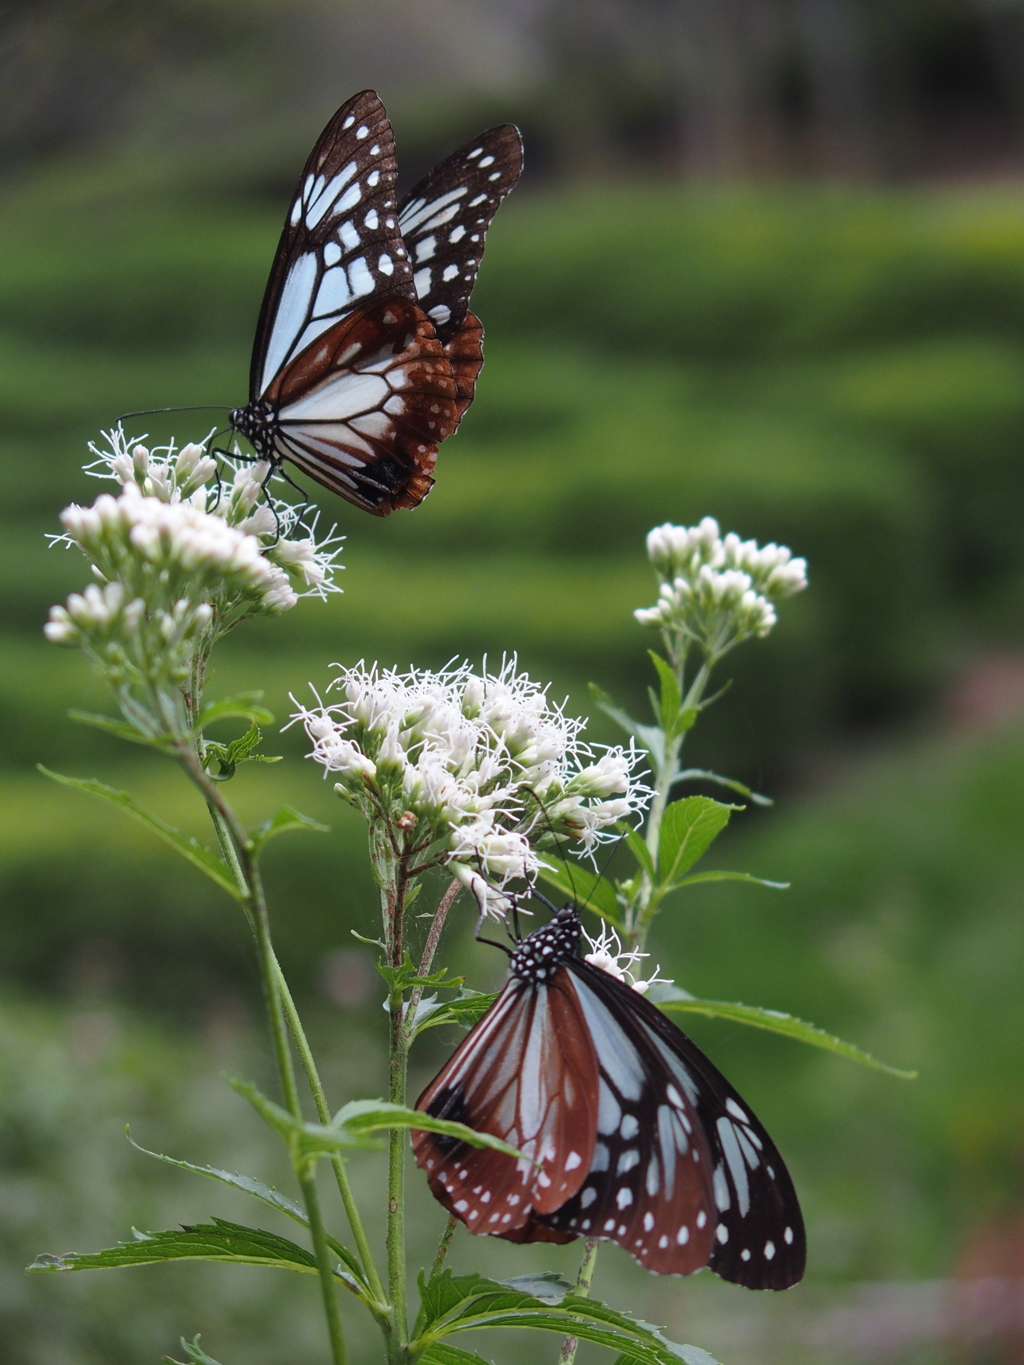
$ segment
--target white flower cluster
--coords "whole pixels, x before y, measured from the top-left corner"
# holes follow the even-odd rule
[[[806,560],[794,557],[788,548],[771,544],[761,547],[754,540],[743,541],[733,532],[722,537],[716,519],[707,516],[695,527],[682,527],[667,523],[650,531],[647,538],[647,551],[661,581],[658,601],[653,607],[637,609],[634,616],[642,625],[653,625],[699,643],[709,657],[717,657],[744,638],[767,635],[776,622],[774,603],[807,587]]]
[[[590,951],[584,954],[586,962],[624,982],[640,994],[645,994],[653,984],[672,984],[667,980],[658,976],[660,964],[655,968],[651,977],[644,979],[637,976],[636,969],[641,959],[650,955],[637,950],[625,951],[617,934],[610,926],[603,926],[598,938],[592,938],[584,929],[583,936]]]
[[[566,716],[511,659],[498,674],[476,674],[467,663],[435,672],[345,668],[330,686],[344,700],[310,709],[300,705],[292,720],[302,722],[313,744],[310,756],[338,778],[336,792],[361,810],[371,824],[385,829],[392,848],[401,851],[411,874],[444,864],[472,890],[485,913],[502,914],[511,903],[497,890],[512,879],[533,877],[538,867],[536,848],[559,838],[578,839],[589,851],[613,826],[644,804],[649,792],[632,775],[641,755],[617,746],[597,754],[578,738],[584,722]]]
[[[98,477],[112,478],[121,485],[119,496],[104,493],[88,508],[72,504],[61,515],[65,535],[53,539],[83,550],[103,588],[72,595],[65,607],[54,607],[44,631],[51,642],[81,645],[112,681],[122,681],[124,674],[181,681],[193,652],[249,615],[282,612],[294,606],[300,596],[340,591],[333,578],[341,542],[330,536],[318,545],[314,527],[301,524],[299,509],[277,500],[259,501],[269,466],[227,462],[231,483],[222,482],[217,462],[198,444],[152,450],[127,440],[120,430],[108,434],[109,450],[90,447],[97,460],[86,471]]]

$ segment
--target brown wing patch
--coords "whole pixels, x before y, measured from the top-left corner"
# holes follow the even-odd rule
[[[357,309],[321,335],[275,377],[264,398],[277,410],[276,452],[340,495],[377,515],[418,505],[431,487],[438,445],[453,431],[459,414],[451,366],[429,321],[412,301],[394,297]]]
[[[418,1110],[453,1119],[506,1140],[533,1159],[527,1162],[424,1132],[413,1132],[413,1150],[436,1198],[473,1232],[502,1236],[528,1224],[532,1211],[553,1212],[575,1193],[591,1165],[597,1105],[597,1058],[571,985],[567,987],[562,968],[549,985],[535,988],[512,981],[417,1103]],[[568,1240],[543,1234],[536,1234],[545,1240]]]
[[[451,364],[456,389],[457,423],[461,420],[474,398],[476,382],[483,366],[483,326],[474,314],[467,312],[464,322],[456,333],[445,345],[445,352]]]

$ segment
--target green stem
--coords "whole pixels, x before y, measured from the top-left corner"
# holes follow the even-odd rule
[[[678,771],[679,758],[686,732],[681,732],[665,743],[665,759],[658,767],[655,777],[655,791],[650,805],[645,836],[645,842],[655,864],[657,860],[661,824]],[[649,876],[645,872],[636,905],[627,923],[629,939],[635,947],[643,949],[656,906],[654,899],[655,887]],[[714,659],[709,657],[701,666],[685,695],[682,705],[683,710],[699,706],[709,683]],[[675,666],[681,691],[684,683],[684,662],[680,660]]]
[[[434,1262],[431,1269],[430,1276],[431,1280],[439,1274],[444,1264],[453,1235],[459,1224],[459,1220],[454,1215],[450,1215],[439,1240]]]
[[[353,1193],[344,1159],[338,1154],[331,1158],[337,1185],[351,1228],[368,1286],[383,1315],[388,1311],[383,1287]],[[275,959],[276,975],[285,1015],[311,1092],[320,1123],[329,1125],[332,1117],[314,1059],[291,993],[279,964]]]
[[[588,1297],[596,1264],[599,1242],[599,1238],[588,1238],[586,1244],[585,1252],[573,1292],[580,1297]],[[573,1365],[579,1343],[578,1338],[568,1336],[563,1339],[558,1365]]]
[[[238,882],[247,917],[255,935],[258,959],[273,1047],[285,1106],[294,1117],[301,1120],[302,1114],[278,981],[279,968],[272,944],[268,912],[260,874],[244,827],[191,750],[183,748],[177,754],[185,772],[203,794],[220,841]],[[317,1261],[328,1333],[334,1365],[346,1365],[347,1360],[330,1252],[320,1212],[319,1201],[313,1177],[297,1169],[296,1173],[304,1199]]]
[[[406,1294],[404,1177],[407,1136],[404,1130],[392,1129],[389,1134],[388,1205],[386,1242],[388,1266],[388,1295],[393,1314],[394,1334],[389,1347],[394,1360],[402,1359],[408,1340],[408,1327]],[[406,888],[404,869],[398,860],[387,858],[388,872],[382,887],[385,923],[385,940],[389,965],[400,968],[404,955],[403,928]],[[408,1049],[401,992],[392,991],[389,1001],[389,1101],[403,1106],[406,1101],[407,1066]]]

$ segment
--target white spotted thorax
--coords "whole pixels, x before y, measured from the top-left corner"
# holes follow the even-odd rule
[[[336,792],[360,810],[371,825],[384,824],[404,849],[417,850],[410,872],[444,865],[473,892],[485,913],[499,917],[512,907],[502,889],[510,880],[534,877],[540,865],[536,849],[568,836],[588,849],[610,835],[613,826],[646,803],[649,792],[633,774],[643,755],[619,746],[598,751],[579,739],[584,723],[550,702],[545,690],[518,669],[514,657],[497,674],[477,673],[465,662],[436,672],[415,670],[406,674],[363,665],[341,669],[329,690],[343,699],[309,708],[298,705],[291,722],[301,721],[312,743],[311,758],[337,777]]]
[[[89,508],[72,504],[60,514],[65,533],[50,541],[80,548],[90,561],[97,583],[52,609],[44,631],[49,641],[81,647],[108,681],[117,686],[139,683],[178,684],[187,676],[192,658],[249,615],[277,614],[294,606],[300,597],[340,591],[335,579],[340,540],[331,535],[317,542],[315,518],[304,524],[299,509],[276,499],[260,500],[268,467],[225,460],[229,482],[218,476],[218,465],[201,443],[150,449],[116,430],[107,434],[107,447],[89,446],[95,458],[85,472],[120,484],[118,495],[102,493]]]
[[[730,532],[723,537],[714,518],[706,517],[697,526],[683,527],[667,523],[650,531],[647,538],[647,552],[660,580],[659,599],[653,607],[637,609],[634,614],[640,624],[660,627],[666,634],[676,637],[679,644],[697,643],[708,659],[715,659],[746,638],[767,636],[776,622],[775,603],[807,587],[806,560],[794,557],[788,548],[771,544],[763,546]]]

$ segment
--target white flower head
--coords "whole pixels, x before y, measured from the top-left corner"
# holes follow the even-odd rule
[[[116,493],[101,493],[89,507],[72,504],[60,514],[65,533],[50,540],[79,548],[88,557],[98,584],[52,610],[44,632],[51,642],[81,647],[107,680],[120,687],[177,688],[218,637],[250,615],[278,614],[294,606],[299,597],[341,591],[335,580],[340,542],[332,533],[318,540],[315,517],[265,492],[271,468],[222,457],[221,464],[206,452],[207,440],[177,449],[174,443],[152,449],[117,429],[106,434],[106,444],[89,446],[95,458],[85,472],[116,483]],[[173,711],[184,724],[180,696],[162,705],[163,722],[153,721],[157,731]]]
[[[596,939],[583,930],[583,937],[589,950],[584,953],[585,961],[628,985],[640,994],[645,994],[653,984],[672,984],[659,976],[660,963],[649,978],[644,979],[639,976],[636,970],[641,959],[648,958],[649,954],[634,950],[624,950],[617,934],[610,926],[604,925]]]
[[[674,639],[677,654],[689,642],[697,643],[708,657],[718,657],[743,639],[768,635],[776,621],[775,603],[807,587],[806,560],[794,558],[788,548],[771,544],[760,546],[753,540],[745,541],[731,531],[722,538],[717,521],[708,516],[696,526],[687,528],[667,523],[650,531],[647,538],[648,553],[660,580],[658,600],[653,607],[637,609],[634,614],[640,624],[655,626]]]
[[[329,690],[340,699],[307,707],[297,703],[291,723],[301,721],[311,742],[310,757],[339,779],[336,789],[374,824],[385,823],[394,839],[416,850],[417,869],[446,865],[470,887],[487,913],[504,913],[509,907],[501,890],[509,881],[534,878],[539,867],[536,848],[565,839],[577,840],[587,851],[613,835],[613,827],[645,804],[650,791],[634,776],[643,756],[631,747],[596,751],[580,739],[583,722],[567,715],[510,658],[497,673],[474,672],[466,662],[435,671],[415,670],[405,674],[363,665],[340,669]]]

